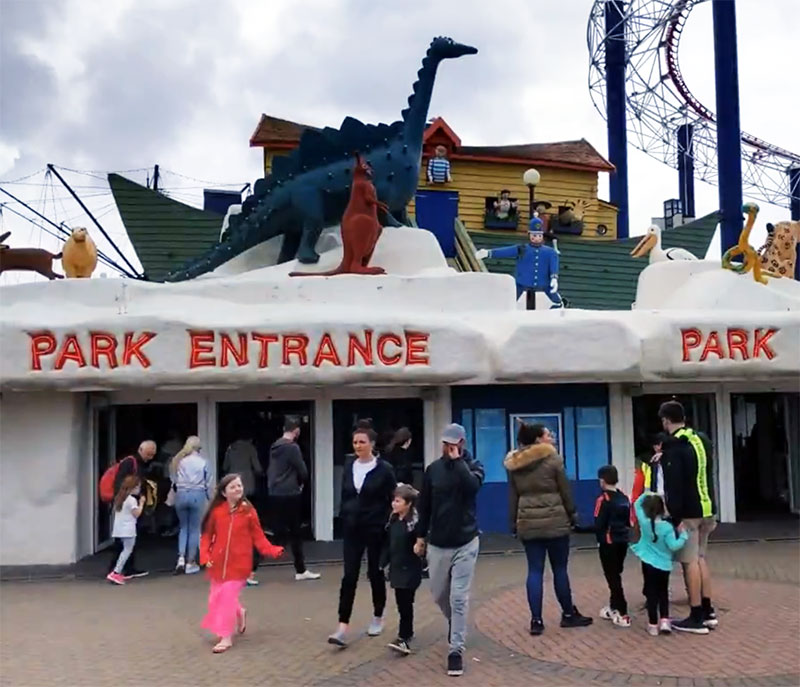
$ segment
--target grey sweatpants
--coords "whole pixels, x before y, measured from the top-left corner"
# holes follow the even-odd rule
[[[463,654],[465,646],[470,589],[479,551],[479,539],[477,535],[470,543],[457,548],[442,548],[430,545],[427,550],[431,591],[435,601],[450,624],[449,651]]]

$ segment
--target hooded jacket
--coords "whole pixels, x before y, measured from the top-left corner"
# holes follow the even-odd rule
[[[569,534],[576,515],[570,487],[565,471],[563,460],[552,445],[543,443],[528,446],[509,453],[504,460],[504,466],[508,472],[509,494],[509,512],[512,531],[522,540],[555,538]]]
[[[265,536],[255,509],[248,501],[243,500],[232,512],[226,500],[213,507],[201,536],[200,547],[200,565],[212,564],[207,573],[210,579],[221,582],[246,579],[252,571],[252,553],[254,547],[265,557],[279,558],[283,552],[283,547],[273,545]]]
[[[442,548],[458,548],[471,542],[479,533],[477,521],[476,496],[484,480],[484,468],[480,462],[473,459],[468,450],[464,450],[461,458],[453,459],[444,456],[430,464],[426,469],[418,502],[419,522],[419,537],[427,537],[429,544]]]

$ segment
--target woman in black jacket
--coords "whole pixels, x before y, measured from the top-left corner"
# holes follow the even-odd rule
[[[368,576],[371,586],[374,616],[368,630],[368,636],[377,636],[383,631],[383,614],[386,603],[386,589],[384,576],[380,567],[381,555],[386,534],[385,526],[389,517],[396,481],[391,466],[374,454],[375,434],[371,429],[358,428],[354,431],[352,440],[355,455],[347,459],[342,478],[340,515],[343,527],[343,544],[344,574],[341,583],[339,605],[339,625],[336,632],[329,636],[328,642],[338,646],[346,646],[346,639],[360,570],[361,560],[366,548],[368,567]]]

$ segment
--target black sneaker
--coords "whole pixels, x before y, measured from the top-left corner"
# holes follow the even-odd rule
[[[576,607],[573,605],[572,613],[568,615],[563,613],[560,625],[562,628],[585,627],[591,625],[594,620],[590,617],[582,616]]]
[[[712,608],[703,614],[703,625],[710,629],[715,629],[718,627],[719,621],[716,614],[714,609]]]
[[[411,651],[408,641],[398,638],[391,642],[387,646],[391,649],[403,655],[409,655]]]
[[[703,620],[695,620],[690,616],[682,620],[677,620],[672,622],[672,627],[674,631],[698,634],[709,634],[709,628],[705,625]]]
[[[126,574],[123,573],[124,578],[127,579],[139,578],[144,577],[149,575],[149,571],[146,571],[135,569]]]
[[[530,624],[530,629],[529,631],[531,635],[536,636],[543,634],[544,630],[544,625],[542,620],[532,620]]]
[[[460,676],[464,674],[463,663],[463,658],[461,654],[457,652],[452,652],[448,655],[447,666],[447,676]]]

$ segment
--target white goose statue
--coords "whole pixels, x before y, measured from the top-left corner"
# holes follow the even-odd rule
[[[681,261],[690,260],[695,261],[699,259],[696,256],[687,250],[679,247],[671,248],[664,250],[661,245],[661,228],[655,225],[651,225],[645,234],[630,254],[634,258],[643,257],[649,253],[649,260],[651,264],[655,262],[666,261]]]

